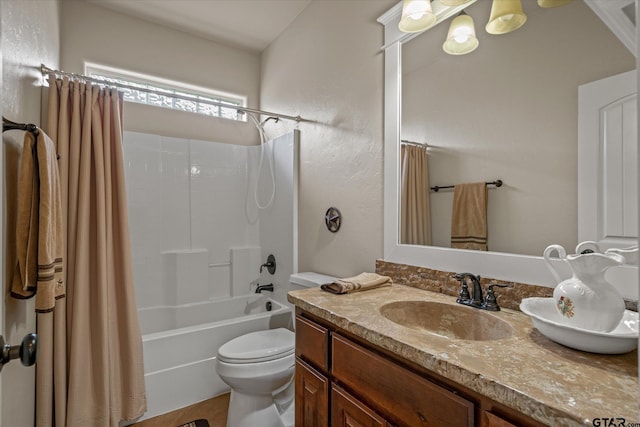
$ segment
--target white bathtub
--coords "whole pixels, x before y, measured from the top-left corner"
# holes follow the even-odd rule
[[[218,347],[231,339],[250,332],[281,327],[292,329],[292,316],[289,308],[263,295],[249,295],[175,307],[163,307],[143,308],[138,311],[143,338],[144,364],[148,410],[142,419],[149,418],[211,398],[230,390],[214,371]],[[267,311],[267,302],[271,303],[271,311]]]

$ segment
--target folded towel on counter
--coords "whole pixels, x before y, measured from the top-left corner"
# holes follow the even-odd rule
[[[52,312],[56,300],[65,296],[65,288],[62,271],[63,233],[60,180],[54,143],[40,128],[37,140],[30,132],[26,132],[23,148],[19,184],[16,236],[16,249],[17,261],[10,293],[13,298],[24,299],[36,295],[35,308],[36,312]]]
[[[368,273],[364,272],[356,276],[337,280],[331,283],[321,285],[322,290],[336,294],[343,294],[363,291],[391,285],[392,281],[390,277],[386,276],[382,276],[375,273]]]
[[[456,184],[454,190],[454,196],[452,214],[451,247],[455,248],[487,251],[487,187],[485,182],[479,182],[478,183]]]

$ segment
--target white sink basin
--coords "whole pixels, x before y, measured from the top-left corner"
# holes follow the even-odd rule
[[[574,327],[564,324],[561,315],[556,311],[554,298],[545,298],[536,297],[523,299],[520,305],[521,311],[531,317],[534,326],[546,337],[560,344],[576,349],[594,353],[607,354],[621,354],[634,350],[638,344],[639,317],[637,312],[625,310],[622,320],[614,330],[609,332],[592,331]]]

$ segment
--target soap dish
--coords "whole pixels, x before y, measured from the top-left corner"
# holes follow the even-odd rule
[[[618,326],[612,332],[602,332],[583,329],[563,324],[561,315],[557,312],[553,298],[532,297],[523,299],[520,305],[521,311],[531,317],[534,326],[545,336],[553,341],[571,348],[594,353],[605,354],[620,354],[629,352],[638,347],[639,316],[637,312],[626,310]]]

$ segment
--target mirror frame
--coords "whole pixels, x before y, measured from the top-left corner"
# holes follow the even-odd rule
[[[423,33],[408,34],[400,32],[397,27],[402,9],[402,0],[377,19],[384,27],[384,44],[381,49],[384,53],[384,187],[384,224],[383,239],[384,243],[383,260],[391,262],[412,265],[453,272],[469,271],[479,275],[501,280],[553,287],[557,284],[549,270],[543,257],[493,252],[482,252],[429,246],[407,245],[399,244],[399,177],[402,99],[402,44]],[[625,298],[638,300],[638,270],[634,267],[621,267],[610,270],[608,277],[613,283],[619,283],[618,289]],[[437,18],[436,25],[477,1],[473,0],[463,5],[449,8],[442,7],[439,2],[433,2],[433,8]],[[557,261],[557,268],[566,268],[561,261]],[[574,248],[566,248],[569,253]],[[639,0],[635,0],[637,8]]]

